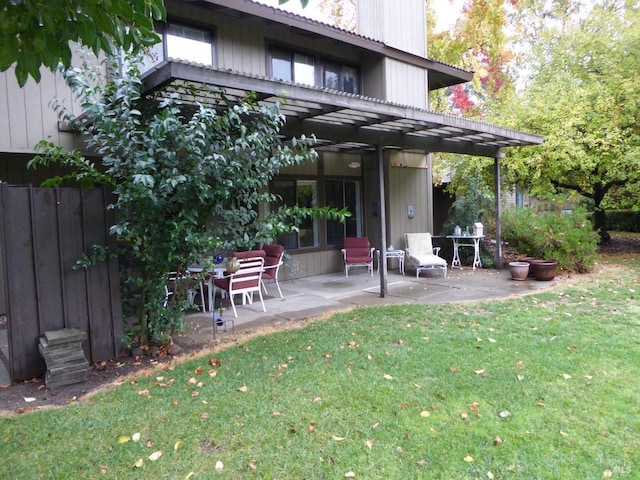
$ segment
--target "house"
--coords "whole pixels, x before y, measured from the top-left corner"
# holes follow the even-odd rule
[[[356,32],[350,32],[248,0],[203,0],[195,2],[166,1],[167,23],[158,27],[165,41],[155,49],[154,61],[145,66],[144,83],[149,92],[162,87],[179,89],[182,84],[223,86],[232,98],[254,90],[263,102],[274,102],[281,93],[288,99],[282,110],[288,121],[282,132],[285,136],[316,135],[319,162],[287,169],[271,184],[271,191],[302,205],[348,206],[354,215],[344,224],[311,220],[296,233],[280,239],[300,269],[287,274],[305,276],[340,271],[341,265],[339,249],[345,236],[367,235],[375,247],[383,249],[390,244],[402,248],[405,232],[434,231],[433,194],[430,151],[450,152],[500,158],[505,147],[542,143],[541,137],[429,111],[429,91],[469,81],[472,73],[428,59],[426,40],[426,6],[422,0],[387,2],[380,0],[359,0]]]
[[[315,135],[318,139],[319,162],[287,169],[271,183],[271,190],[292,202],[307,205],[348,206],[353,215],[345,224],[311,219],[299,232],[279,239],[300,269],[287,275],[307,276],[338,271],[342,267],[339,252],[343,237],[365,235],[382,251],[388,244],[403,248],[403,235],[408,232],[434,231],[434,197],[431,173],[431,152],[448,152],[492,157],[498,165],[505,148],[542,143],[541,137],[485,123],[430,112],[428,91],[470,81],[472,73],[429,59],[426,42],[426,6],[423,0],[359,0],[356,32],[347,31],[249,0],[166,0],[167,22],[156,26],[164,39],[144,67],[144,86],[150,92],[162,87],[179,89],[182,84],[223,86],[231,100],[253,90],[263,102],[273,102],[282,95],[288,98],[282,112],[288,117],[283,136]],[[10,72],[0,74],[3,95],[0,99],[0,180],[13,184],[37,184],[51,172],[26,170],[23,165],[33,156],[35,144],[45,137],[68,148],[79,146],[77,138],[61,124],[47,104],[53,96],[64,97],[75,108],[64,81],[46,72],[38,85],[30,81],[24,89],[19,89]]]
[[[281,133],[285,138],[316,135],[319,161],[285,169],[271,183],[270,190],[293,204],[346,207],[354,214],[344,224],[311,219],[299,232],[277,239],[286,246],[294,267],[284,270],[285,277],[310,276],[342,270],[340,250],[344,236],[367,236],[375,247],[384,252],[388,244],[402,249],[405,232],[434,232],[434,191],[432,183],[431,152],[446,152],[493,157],[498,187],[500,161],[505,148],[542,143],[539,136],[429,111],[429,91],[470,81],[472,73],[429,59],[426,42],[426,7],[423,0],[358,0],[357,30],[353,33],[249,0],[166,0],[167,22],[156,25],[163,39],[144,66],[144,88],[150,93],[162,90],[216,86],[224,88],[229,101],[254,91],[260,102],[272,103],[285,96],[282,112],[288,119]],[[87,330],[89,337],[85,350],[91,362],[115,357],[122,352],[122,313],[120,309],[117,265],[112,262],[81,273],[72,268],[79,252],[89,252],[93,243],[110,241],[104,237],[110,220],[105,213],[106,196],[99,192],[38,190],[22,187],[11,189],[5,185],[37,185],[57,172],[53,169],[26,169],[39,141],[47,139],[66,148],[84,148],[80,138],[47,106],[55,96],[76,114],[83,113],[62,78],[43,70],[42,81],[19,88],[11,70],[0,74],[0,249],[0,306],[8,319],[9,364],[12,380],[41,375],[43,366],[37,350],[37,337],[49,329],[72,327]],[[381,296],[386,295],[386,264],[381,270]]]

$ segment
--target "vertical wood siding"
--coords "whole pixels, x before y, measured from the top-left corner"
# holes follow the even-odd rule
[[[83,253],[91,253],[93,243],[113,246],[113,237],[108,235],[108,226],[113,222],[107,216],[105,190],[59,189],[40,189],[29,187],[9,187],[3,184],[0,189],[0,220],[2,227],[3,280],[5,288],[9,344],[9,368],[13,381],[42,375],[45,366],[37,347],[39,337],[46,331],[67,328],[79,328],[87,333],[88,339],[83,346],[87,358],[93,363],[122,355],[124,351],[122,340],[123,332],[118,266],[116,259],[100,263],[88,269],[74,270],[74,265]]]
[[[47,139],[67,149],[82,148],[78,135],[68,132],[62,132],[58,130],[58,118],[56,113],[50,106],[52,100],[56,98],[61,102],[74,114],[80,114],[80,107],[78,102],[73,100],[71,92],[62,78],[42,68],[42,80],[37,84],[30,78],[22,89],[18,85],[12,68],[0,74],[0,152],[34,154],[36,143]]]

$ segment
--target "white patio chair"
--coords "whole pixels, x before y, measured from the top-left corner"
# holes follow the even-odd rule
[[[445,277],[447,272],[447,261],[439,256],[440,247],[433,247],[431,233],[407,233],[405,236],[405,250],[406,256],[405,261],[416,268],[416,277],[419,277],[421,271],[431,269],[442,269]]]

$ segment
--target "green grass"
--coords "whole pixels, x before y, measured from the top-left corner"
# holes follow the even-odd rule
[[[441,305],[404,305],[352,310],[295,330],[257,338],[124,385],[63,409],[39,411],[0,419],[0,478],[109,479],[259,478],[264,479],[337,479],[352,471],[360,479],[538,479],[640,478],[640,344],[639,261],[626,258],[623,265],[611,265],[607,273],[585,276],[540,294],[502,301]],[[160,459],[151,462],[149,454],[162,450]],[[208,365],[213,356],[221,365]],[[141,467],[132,466],[139,459],[144,459]],[[137,431],[140,440],[129,439]],[[119,444],[121,435],[130,440]]]

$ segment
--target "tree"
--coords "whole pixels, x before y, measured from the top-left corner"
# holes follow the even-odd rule
[[[60,62],[66,70],[71,66],[72,54],[70,43],[79,44],[91,49],[96,56],[101,52],[112,54],[119,48],[136,52],[140,49],[157,43],[161,40],[154,30],[154,20],[164,20],[166,14],[163,0],[1,0],[0,5],[0,73],[15,65],[15,75],[20,86],[24,86],[30,75],[38,83],[41,77],[40,68],[43,66],[54,72]]]
[[[140,342],[146,343],[148,333],[156,342],[181,326],[183,305],[175,301],[164,307],[168,271],[177,271],[180,279],[192,263],[211,263],[214,253],[252,247],[257,243],[270,241],[282,232],[294,230],[296,222],[313,214],[343,221],[345,210],[329,209],[281,208],[263,215],[259,215],[259,208],[277,200],[267,192],[268,183],[281,168],[313,159],[317,156],[306,139],[293,140],[290,147],[282,143],[278,134],[284,118],[279,111],[279,105],[259,106],[251,96],[220,112],[200,104],[183,105],[180,94],[164,92],[155,97],[145,98],[141,95],[141,80],[131,61],[126,63],[124,77],[118,77],[119,64],[109,63],[107,75],[101,76],[87,66],[67,71],[65,75],[68,83],[81,97],[85,121],[58,106],[59,114],[81,131],[90,149],[101,156],[104,173],[75,153],[65,154],[53,145],[47,144],[44,157],[35,160],[35,164],[59,161],[75,170],[71,178],[94,178],[101,182],[109,178],[117,198],[113,205],[119,221],[110,229],[127,248],[137,268],[137,274],[128,278],[139,292],[138,313]],[[208,92],[198,91],[198,98],[208,98],[207,104],[218,105],[226,103],[223,92],[213,89]],[[178,283],[178,290],[185,287],[184,283],[198,279],[187,279]]]
[[[529,188],[532,193],[543,197],[561,191],[572,191],[592,201],[594,210],[594,226],[604,241],[608,240],[605,208],[622,197],[629,198],[628,192],[636,192],[640,183],[640,91],[638,78],[640,74],[640,25],[637,8],[631,8],[621,1],[606,1],[594,5],[592,11],[583,18],[575,18],[571,24],[563,23],[562,28],[551,27],[543,41],[533,50],[535,57],[531,65],[532,79],[522,100],[508,109],[510,122],[514,127],[534,131],[545,136],[545,144],[539,147],[522,149],[509,155],[505,160],[507,178]],[[640,206],[637,195],[634,200],[636,208]]]

